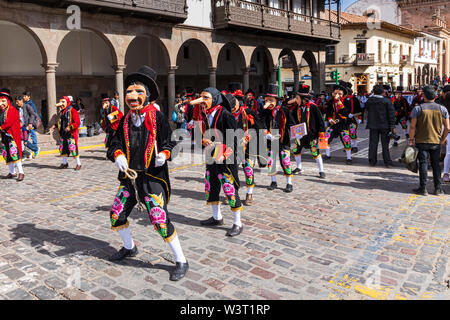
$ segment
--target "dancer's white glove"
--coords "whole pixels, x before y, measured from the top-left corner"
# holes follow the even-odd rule
[[[114,116],[112,115],[108,115],[107,117],[110,121],[114,119]]]
[[[164,165],[167,159],[166,160],[166,155],[164,153],[160,153],[156,156],[155,161],[155,167],[159,167]]]
[[[272,140],[273,137],[270,133],[266,135],[266,139],[268,140]]]
[[[125,173],[128,168],[128,163],[127,159],[124,155],[120,155],[116,158],[115,163],[116,167],[121,171]]]
[[[350,113],[348,116],[348,118],[351,118],[349,119],[353,118],[353,114]]]
[[[362,123],[362,120],[360,119],[358,119],[357,122],[358,125]]]

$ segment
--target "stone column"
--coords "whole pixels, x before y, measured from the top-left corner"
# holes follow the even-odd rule
[[[210,68],[209,69],[209,78],[210,86],[216,88],[216,72],[217,68],[212,67]]]
[[[178,67],[177,66],[173,66],[168,68],[168,115],[170,119],[174,109],[175,94],[176,96],[175,87],[175,71],[176,71]]]
[[[120,109],[123,112],[125,112],[124,95],[124,83],[123,72],[126,67],[126,65],[114,65],[113,68],[115,72],[115,82],[117,92],[119,93]]]
[[[294,94],[298,92],[299,88],[299,71],[298,69],[294,69],[293,71],[294,77]]]
[[[271,74],[271,82],[272,84],[276,84],[278,83],[278,79],[277,74],[278,68],[279,67],[275,66],[274,67]]]
[[[50,127],[56,123],[57,112],[56,105],[56,69],[59,65],[59,63],[48,63],[42,65],[45,70],[46,76],[47,98],[47,109],[48,115],[47,113],[48,119],[47,126]]]
[[[243,68],[243,88],[244,94],[249,88],[249,75],[250,69],[248,68]]]

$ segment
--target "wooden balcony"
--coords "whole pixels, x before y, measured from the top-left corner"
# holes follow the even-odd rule
[[[279,33],[298,35],[329,40],[340,40],[340,25],[330,21],[295,13],[294,12],[270,7],[256,3],[240,0],[216,0],[214,3],[214,27],[217,29],[223,29],[235,27],[249,29],[256,29]]]
[[[187,13],[186,0],[62,0],[13,0],[20,2],[32,2],[46,6],[51,6],[57,8],[66,8],[70,5],[78,5],[84,10],[97,13],[101,12],[108,13],[113,13],[128,16],[151,17],[155,18],[157,20],[163,20],[172,21],[178,23],[184,22],[187,18]]]
[[[354,64],[356,66],[371,66],[375,65],[375,55],[372,53],[359,53],[355,55]]]

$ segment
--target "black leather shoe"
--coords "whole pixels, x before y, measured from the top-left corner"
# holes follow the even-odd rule
[[[356,147],[354,147],[351,149],[352,153],[356,153],[360,150]]]
[[[171,281],[177,281],[183,278],[186,274],[189,268],[189,265],[187,261],[184,263],[176,262],[176,266],[173,272],[171,273],[170,278]]]
[[[416,188],[418,189],[413,189],[413,192],[418,195],[427,196],[428,196],[428,193],[426,189],[420,188]]]
[[[68,163],[66,164],[62,164],[57,168],[60,169],[67,169],[68,167]]]
[[[439,195],[443,195],[445,194],[442,188],[437,188],[436,190],[435,188],[434,195],[441,196]]]
[[[325,161],[326,160],[330,160],[331,158],[331,156],[324,156]]]
[[[12,179],[17,177],[17,174],[13,174],[9,173],[8,175],[3,177],[3,179]]]
[[[277,188],[277,183],[276,182],[272,182],[270,186],[269,185],[268,190],[273,190]]]
[[[347,159],[346,162],[347,165],[352,165],[352,160],[351,159]]]
[[[227,231],[226,235],[230,237],[236,236],[240,234],[241,234],[242,230],[243,230],[243,226],[240,227],[234,224],[233,223],[233,227],[229,230]]]
[[[218,226],[223,225],[223,219],[219,220],[217,220],[212,217],[206,220],[200,221],[201,225],[206,226]]]
[[[319,172],[319,176],[320,178],[325,179],[326,178],[326,174],[323,172]]]
[[[117,252],[111,256],[109,260],[112,261],[118,261],[122,260],[127,257],[133,257],[137,255],[138,254],[138,250],[136,245],[131,249],[127,249],[123,247]]]
[[[303,171],[302,169],[296,168],[292,173],[292,174],[297,175],[301,175]]]
[[[285,191],[287,193],[289,193],[293,191],[293,185],[291,184],[287,184]]]

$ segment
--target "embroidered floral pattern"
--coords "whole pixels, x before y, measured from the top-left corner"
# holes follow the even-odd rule
[[[344,146],[345,150],[350,150],[351,148],[351,138],[348,131],[346,130],[345,130],[341,132],[341,136]]]
[[[254,176],[254,171],[250,162],[248,161],[250,160],[246,160],[244,167],[244,171],[246,178],[246,183],[247,185],[251,185],[253,184]]]
[[[130,194],[126,191],[125,191],[123,186],[120,186],[117,194],[114,200],[111,210],[111,223],[113,227],[117,221],[118,219],[119,221],[120,214],[123,212],[126,201]]]
[[[291,175],[292,173],[290,156],[290,152],[288,151],[281,151],[281,161],[283,168],[284,171],[286,175]]]
[[[211,171],[207,170],[205,176],[205,191],[206,201],[208,201],[210,193],[211,186],[210,183],[210,172]]]
[[[18,150],[15,142],[13,141],[11,141],[9,145],[10,156],[11,156],[12,161],[17,161],[19,158],[18,154]]]
[[[349,127],[351,139],[356,139],[357,137],[357,128],[355,124],[353,122]]]
[[[163,196],[161,193],[159,196],[151,194],[150,193],[150,197],[146,196],[144,200],[149,203],[153,203],[154,206],[160,207],[164,207],[164,201]]]
[[[159,207],[155,207],[150,210],[150,217],[153,224],[164,224],[166,221],[166,214],[165,210]]]
[[[76,155],[77,157],[78,153],[76,143],[74,138],[70,138],[68,141],[68,146],[70,154],[75,157]]]

